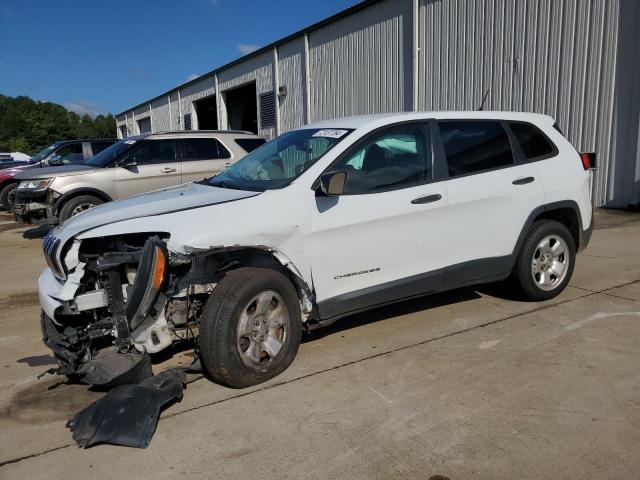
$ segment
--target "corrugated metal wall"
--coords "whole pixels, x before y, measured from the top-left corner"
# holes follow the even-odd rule
[[[305,49],[304,36],[278,47],[279,84],[286,87],[287,93],[286,97],[280,99],[280,115],[281,121],[280,130],[284,132],[304,125],[306,112],[305,111],[304,64],[304,47]]]
[[[640,16],[640,3],[636,0],[620,0],[620,10],[618,30],[618,47],[615,60],[616,66],[616,75],[613,128],[611,134],[614,154],[607,164],[607,204],[623,207],[631,204],[640,209]]]
[[[180,118],[180,107],[178,102],[179,96],[178,92],[173,92],[169,95],[170,115],[170,130],[181,130],[182,121]]]
[[[420,0],[419,108],[425,110],[478,109],[485,90],[490,92],[484,109],[542,112],[555,117],[563,131],[580,151],[597,151],[602,165],[595,174],[594,199],[598,205],[607,202],[606,188],[609,174],[609,161],[615,154],[612,132],[614,113],[614,87],[616,72],[617,27],[619,0]]]
[[[169,106],[167,97],[163,96],[151,102],[152,122],[154,132],[161,131],[166,131],[170,130],[169,124],[170,122]]]
[[[116,134],[117,138],[122,139],[123,137],[121,129],[122,126],[126,126],[126,114],[119,114],[121,115],[116,115],[115,120],[116,118]]]
[[[374,4],[366,9],[348,16],[314,31],[309,34],[311,116],[312,121],[360,114],[403,111],[411,109],[412,55],[413,34],[411,17],[412,5],[410,0],[388,0]]]

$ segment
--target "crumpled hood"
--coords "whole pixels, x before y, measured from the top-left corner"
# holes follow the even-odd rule
[[[172,212],[218,204],[255,196],[261,192],[228,189],[193,183],[189,183],[161,190],[146,193],[125,199],[111,202],[101,205],[71,218],[55,229],[53,234],[57,237],[67,239],[87,230],[112,223],[130,219],[164,214]]]
[[[65,166],[30,169],[17,174],[15,178],[19,180],[31,180],[76,175],[92,173],[97,169],[87,165],[80,165],[69,165]]]

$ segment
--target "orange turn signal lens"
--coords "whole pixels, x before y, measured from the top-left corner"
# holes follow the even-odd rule
[[[156,257],[154,273],[154,286],[158,291],[161,286],[164,279],[166,264],[166,260],[164,252],[161,248],[156,246]]]

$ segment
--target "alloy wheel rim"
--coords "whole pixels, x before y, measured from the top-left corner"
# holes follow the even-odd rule
[[[90,203],[82,203],[74,208],[72,212],[71,211],[71,216],[74,216],[79,214],[94,207],[95,207],[95,205]]]
[[[263,371],[275,362],[281,352],[287,338],[289,321],[289,315],[281,295],[273,290],[265,290],[252,298],[244,307],[237,325],[237,350],[244,365],[248,368],[255,371]]]
[[[568,246],[564,239],[556,235],[548,235],[541,240],[534,250],[531,266],[531,273],[534,281],[537,287],[544,291],[551,291],[558,287],[564,280],[568,272],[570,259]]]

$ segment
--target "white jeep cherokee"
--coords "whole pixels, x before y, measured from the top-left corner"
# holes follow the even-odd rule
[[[59,360],[60,371],[88,383],[110,383],[178,340],[193,339],[209,377],[234,388],[260,383],[284,371],[296,356],[302,332],[326,325],[345,315],[428,293],[510,278],[530,300],[547,300],[559,294],[571,279],[577,252],[588,244],[592,227],[589,166],[546,115],[494,112],[425,112],[353,117],[315,123],[281,135],[213,178],[106,204],[72,218],[50,232],[43,244],[49,267],[39,279],[44,339]]]

